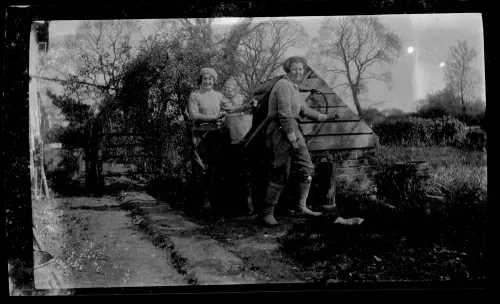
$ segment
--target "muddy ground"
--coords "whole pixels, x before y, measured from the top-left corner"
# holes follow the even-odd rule
[[[53,260],[35,272],[36,287],[45,290],[116,287],[214,285],[234,284],[303,283],[332,284],[343,282],[386,282],[417,281],[440,282],[447,281],[462,282],[466,281],[485,282],[485,258],[483,248],[458,250],[437,244],[418,244],[373,228],[373,219],[366,219],[361,225],[349,226],[333,224],[339,214],[335,208],[318,220],[279,214],[280,226],[272,228],[262,226],[254,215],[207,217],[202,214],[185,210],[179,203],[156,199],[148,194],[146,185],[124,177],[107,180],[108,192],[99,197],[53,193],[54,198],[35,200],[33,206],[35,230],[44,250],[53,255]],[[47,270],[57,274],[57,285],[47,279]]]

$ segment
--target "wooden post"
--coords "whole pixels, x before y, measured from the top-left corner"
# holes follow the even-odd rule
[[[87,141],[85,145],[84,152],[85,172],[85,186],[88,192],[90,189],[90,146],[90,142],[87,137]],[[88,131],[87,134],[89,135]]]
[[[336,166],[334,162],[326,162],[325,164],[324,162],[325,170],[325,181],[327,182],[326,189],[325,202],[324,200],[323,208],[328,209],[335,208],[336,206]]]
[[[87,190],[92,193],[96,192],[97,176],[97,163],[95,147],[95,136],[94,121],[92,120],[88,122],[89,131],[88,142],[86,149],[86,169],[88,169],[86,172],[86,178],[87,176],[86,184]]]
[[[90,191],[95,194],[100,191],[103,184],[103,180],[102,171],[103,169],[101,160],[99,156],[101,130],[101,126],[98,119],[93,119],[90,123],[90,143],[89,152],[90,156],[89,165],[89,181]]]
[[[96,167],[96,171],[97,191],[100,192],[102,191],[104,186],[103,165],[101,146],[102,134],[102,125],[100,119],[96,119],[95,134],[95,151]]]
[[[45,197],[48,199],[50,199],[50,197],[48,185],[44,169],[44,149],[43,142],[40,142],[40,165],[41,179],[42,179],[45,192]]]
[[[315,175],[313,178],[310,195],[309,196],[312,205],[319,206],[325,209],[331,209],[336,207],[335,197],[336,191],[336,184],[335,180],[336,174],[336,167],[333,161],[322,161],[316,164],[316,170]]]
[[[30,143],[30,173],[32,185],[32,192],[35,198],[38,198],[38,171],[36,168],[35,159],[36,155],[35,148],[31,146],[31,140]],[[30,133],[30,138],[32,135],[30,131]]]

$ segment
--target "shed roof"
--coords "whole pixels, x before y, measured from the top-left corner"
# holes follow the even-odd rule
[[[321,113],[328,113],[335,112],[339,117],[335,120],[320,123],[303,118],[299,118],[299,123],[308,146],[309,151],[340,150],[345,150],[371,148],[375,147],[375,135],[370,127],[343,102],[340,98],[316,72],[311,67],[306,67],[305,72],[305,77],[299,86],[299,90],[303,101],[311,108]],[[257,132],[261,133],[265,128],[259,126],[266,120],[268,109],[268,100],[270,92],[276,82],[285,75],[283,75],[264,81],[255,91],[253,97],[260,102],[254,112],[252,127],[243,141],[244,143],[255,140],[257,144],[262,144],[262,140],[256,139]],[[327,104],[324,99],[326,97]]]

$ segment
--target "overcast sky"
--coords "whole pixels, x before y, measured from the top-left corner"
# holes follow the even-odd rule
[[[393,78],[392,90],[388,88],[385,84],[375,81],[370,82],[370,92],[362,96],[365,101],[361,104],[365,107],[380,101],[386,102],[376,107],[380,109],[389,108],[397,108],[407,111],[413,110],[415,101],[423,97],[429,92],[440,90],[444,88],[442,63],[446,61],[450,45],[456,45],[458,40],[466,40],[469,46],[474,47],[478,56],[473,65],[478,68],[484,80],[484,50],[482,16],[477,13],[469,13],[465,14],[425,14],[403,15],[383,15],[379,16],[382,22],[399,36],[403,43],[404,54],[393,64],[384,68],[391,71]],[[49,35],[54,36],[74,34],[78,21],[51,21],[49,29]],[[305,28],[311,38],[317,36],[321,21],[324,17],[297,17],[291,18],[300,22]],[[287,55],[304,55],[308,47],[290,50]],[[217,20],[219,24],[231,23],[231,17],[223,20]],[[408,47],[414,48],[412,53],[407,52]],[[352,101],[346,100],[347,104],[352,108]]]

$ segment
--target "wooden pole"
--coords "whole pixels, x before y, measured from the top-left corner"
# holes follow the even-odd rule
[[[328,209],[335,208],[336,206],[336,180],[335,182],[336,176],[336,167],[334,163],[330,161],[327,165],[329,175],[327,176],[326,177],[329,182],[329,187],[327,191],[325,205],[324,203],[323,208]]]
[[[50,197],[48,185],[46,178],[46,176],[44,170],[44,159],[43,146],[43,142],[40,142],[40,162],[41,178],[43,182],[45,193],[45,197],[48,199],[50,199]]]

